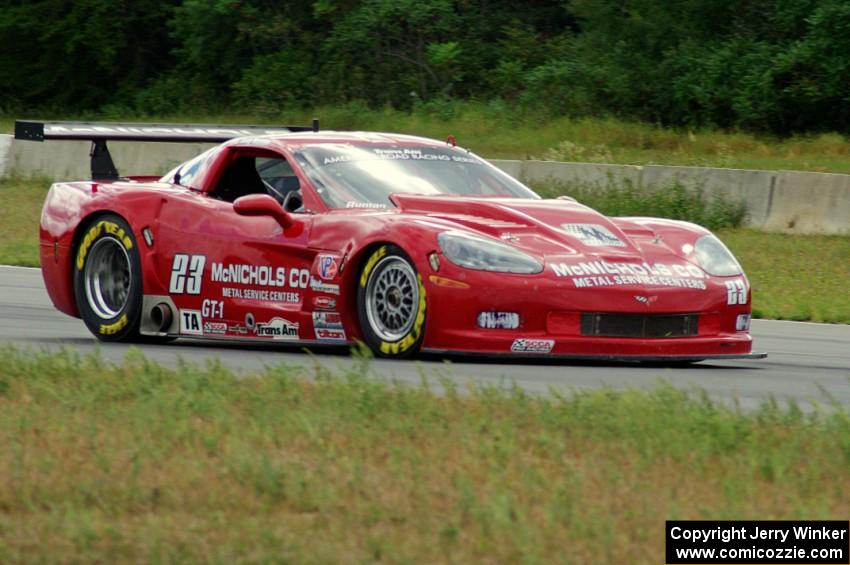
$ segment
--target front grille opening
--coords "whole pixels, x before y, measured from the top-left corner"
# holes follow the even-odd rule
[[[694,336],[698,335],[698,314],[671,314],[653,315],[606,313],[583,313],[581,319],[581,335],[586,336],[617,337],[659,338]]]

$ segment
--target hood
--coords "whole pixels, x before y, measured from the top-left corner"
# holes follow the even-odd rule
[[[479,197],[427,196],[403,194],[392,195],[400,213],[418,215],[449,222],[459,228],[496,238],[537,256],[580,255],[614,261],[644,261],[650,254],[652,259],[683,257],[675,252],[650,228],[633,221],[609,218],[571,199],[539,200]]]

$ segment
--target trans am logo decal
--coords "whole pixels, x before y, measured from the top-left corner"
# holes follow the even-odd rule
[[[266,323],[257,324],[255,330],[258,337],[269,337],[273,339],[292,340],[297,340],[299,337],[299,324],[291,322],[282,318],[276,317]]]
[[[584,244],[590,246],[624,247],[625,243],[604,226],[596,224],[562,224],[562,228],[570,234],[578,238]]]

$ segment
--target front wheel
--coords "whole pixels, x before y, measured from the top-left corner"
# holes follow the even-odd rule
[[[383,245],[370,254],[360,274],[357,297],[358,315],[361,329],[367,345],[377,354],[384,357],[406,357],[412,355],[420,348],[424,335],[427,302],[425,288],[421,278],[412,262],[402,249],[393,245]]]
[[[125,341],[136,337],[142,302],[141,262],[132,229],[121,217],[109,214],[96,219],[87,226],[76,248],[74,264],[74,290],[79,312],[88,329],[101,341]]]

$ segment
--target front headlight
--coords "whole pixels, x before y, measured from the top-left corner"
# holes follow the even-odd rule
[[[709,274],[715,276],[728,276],[741,275],[743,271],[739,263],[728,249],[718,238],[713,235],[705,235],[698,240],[694,248],[695,256],[700,266]]]
[[[542,264],[530,256],[510,246],[488,239],[459,232],[443,232],[438,235],[438,243],[445,257],[454,264],[469,269],[522,274],[533,274],[540,273],[543,269]]]

